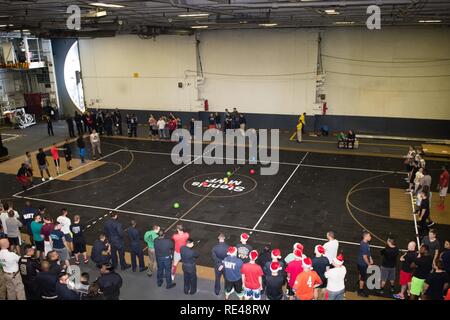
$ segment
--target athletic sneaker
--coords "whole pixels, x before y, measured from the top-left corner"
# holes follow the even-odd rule
[[[399,294],[395,294],[394,293],[393,298],[401,300],[404,300],[405,299],[404,296],[403,296]]]
[[[434,223],[436,222],[431,221],[428,225],[428,227],[430,227],[436,224]]]
[[[363,290],[359,289],[357,292],[357,294],[358,296],[367,298],[368,296],[368,294]]]
[[[41,181],[44,182],[47,180],[44,178],[42,178]]]
[[[50,181],[55,179],[52,177],[49,178]]]

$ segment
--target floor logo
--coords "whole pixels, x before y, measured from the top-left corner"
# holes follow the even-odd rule
[[[245,186],[243,185],[242,184],[242,180],[237,180],[225,178],[221,179],[212,178],[214,179],[207,179],[202,182],[198,181],[196,181],[192,182],[191,186],[199,188],[216,189],[222,189],[231,191],[236,192],[241,192],[245,190]]]
[[[183,188],[188,192],[199,196],[218,197],[230,197],[242,195],[254,190],[258,183],[252,178],[248,176],[235,174],[231,178],[223,177],[223,173],[211,173],[193,177],[185,181]]]

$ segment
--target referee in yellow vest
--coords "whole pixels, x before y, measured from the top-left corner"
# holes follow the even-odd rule
[[[306,124],[305,120],[306,122],[305,116],[306,118],[306,114],[305,112],[299,117],[299,121],[302,122],[303,125],[301,131],[302,129],[302,134],[306,133],[304,131],[304,127]]]

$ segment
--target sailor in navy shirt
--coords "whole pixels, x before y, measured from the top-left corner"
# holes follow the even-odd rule
[[[131,222],[131,226],[129,227],[127,231],[130,242],[131,250],[131,257],[132,271],[135,272],[137,267],[137,261],[135,260],[139,259],[139,271],[141,272],[147,270],[145,266],[143,251],[141,244],[141,236],[139,231],[136,227],[136,223],[134,219]]]
[[[30,239],[32,240],[33,239],[31,229],[31,224],[34,220],[34,215],[37,214],[37,209],[32,207],[30,201],[26,201],[25,205],[26,205],[21,212],[21,221],[26,229],[28,234],[30,235]]]
[[[224,269],[225,285],[225,299],[228,300],[229,296],[235,291],[238,297],[242,298],[244,294],[242,284],[242,280],[241,269],[243,265],[243,261],[237,257],[237,247],[229,247],[227,252],[228,256],[223,260]]]
[[[229,246],[225,243],[225,235],[221,232],[218,237],[219,243],[214,246],[212,250],[212,258],[214,263],[215,277],[215,294],[218,295],[220,294],[220,282],[223,275],[224,270],[223,267],[223,261],[227,256],[227,251]]]

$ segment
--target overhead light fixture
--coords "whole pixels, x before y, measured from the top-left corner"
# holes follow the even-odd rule
[[[179,14],[178,17],[208,17],[209,15],[209,13],[188,13],[184,14]]]
[[[337,15],[340,13],[334,9],[327,9],[325,10],[324,11],[324,12],[330,15]]]
[[[279,25],[276,23],[261,23],[263,24],[259,24],[259,26],[268,27],[273,27]]]
[[[100,7],[113,8],[122,8],[125,6],[116,4],[111,4],[99,2],[92,2],[94,3],[89,3],[89,5]]]
[[[90,18],[95,18],[102,17],[107,15],[107,12],[103,10],[101,11],[91,11],[86,13],[85,16],[85,17]]]
[[[351,25],[356,23],[353,21],[338,21],[333,23],[336,25]]]
[[[419,23],[440,23],[443,21],[441,20],[419,20]]]
[[[198,26],[191,26],[192,29],[205,29],[209,27],[204,25],[200,25]]]
[[[247,24],[249,22],[245,21],[241,21],[238,23],[243,24]]]

